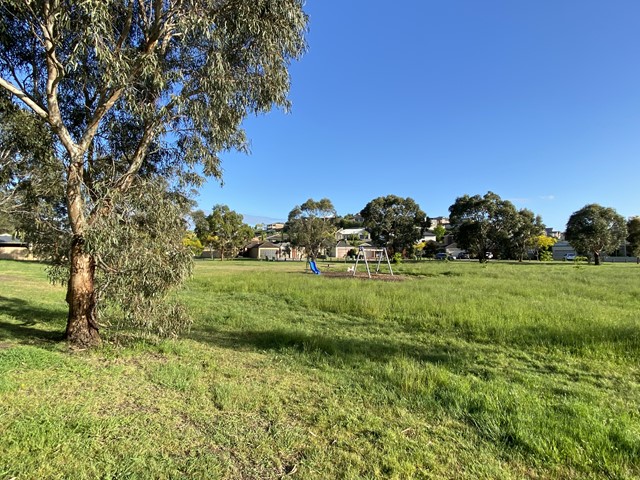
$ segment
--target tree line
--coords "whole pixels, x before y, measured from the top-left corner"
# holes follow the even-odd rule
[[[285,225],[286,238],[292,245],[303,248],[307,256],[312,259],[336,243],[335,233],[338,228],[362,227],[368,231],[375,246],[387,248],[389,254],[405,257],[435,253],[439,245],[432,241],[417,251],[418,242],[431,228],[431,220],[412,198],[388,195],[371,200],[357,215],[351,214],[339,218],[331,201],[327,197],[317,201],[310,199],[292,209]],[[434,229],[437,241],[441,242],[445,234],[450,235],[459,247],[482,262],[489,257],[522,260],[529,257],[530,252],[535,252],[539,260],[541,251],[548,253],[553,243],[545,234],[545,226],[540,216],[527,209],[518,209],[509,201],[492,192],[483,195],[462,195],[449,208],[450,229],[437,225]],[[595,264],[599,264],[601,254],[615,251],[627,239],[630,243],[629,253],[640,254],[640,218],[631,218],[628,223],[612,209],[591,204],[572,214],[567,224],[566,238],[580,254],[592,256]],[[251,228],[242,223],[242,217],[225,206],[216,205],[209,217],[200,211],[194,213],[195,231],[202,244],[219,249],[222,258],[235,253],[251,238]]]

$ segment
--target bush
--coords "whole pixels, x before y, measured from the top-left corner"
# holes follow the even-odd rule
[[[551,251],[545,250],[539,252],[539,260],[542,261],[551,261],[553,260],[553,256]]]

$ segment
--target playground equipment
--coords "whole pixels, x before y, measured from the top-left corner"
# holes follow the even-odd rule
[[[310,260],[309,262],[310,266],[311,269],[314,274],[319,275],[321,274],[321,271],[318,269],[316,264],[314,260]]]
[[[394,276],[386,248],[380,248],[378,249],[367,249],[367,251],[375,253],[377,258],[376,274],[379,273],[382,259],[384,255],[384,257],[388,266],[390,275]],[[353,272],[353,276],[355,276],[357,272],[357,269],[361,256],[364,261],[369,278],[371,278],[371,273],[368,261],[365,252],[364,248],[360,245]]]

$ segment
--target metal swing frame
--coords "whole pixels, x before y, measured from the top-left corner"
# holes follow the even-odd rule
[[[377,254],[377,262],[375,274],[379,274],[383,255],[386,260],[389,270],[391,276],[394,276],[392,269],[390,261],[387,252],[386,248],[379,248],[375,249],[366,249],[369,251],[373,252]],[[360,246],[358,252],[355,265],[353,272],[353,276],[356,276],[358,264],[361,256],[364,261],[369,278],[371,278],[371,272],[365,251],[364,247]]]

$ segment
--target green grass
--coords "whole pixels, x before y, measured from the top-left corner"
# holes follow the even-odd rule
[[[395,267],[407,278],[405,282],[385,282],[304,274],[304,263],[198,261],[195,276],[180,293],[196,323],[182,339],[153,342],[105,332],[108,342],[95,351],[70,352],[61,340],[66,314],[63,289],[47,283],[42,265],[1,261],[0,272],[0,478],[469,478],[637,478],[640,468],[640,267],[625,264],[600,266],[524,263],[425,262]]]

